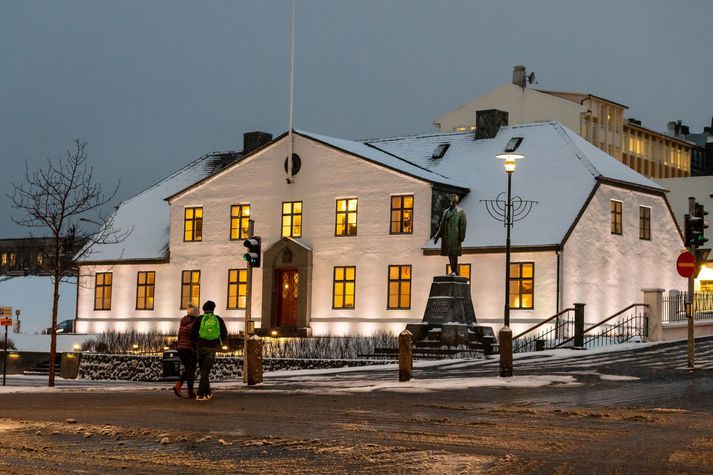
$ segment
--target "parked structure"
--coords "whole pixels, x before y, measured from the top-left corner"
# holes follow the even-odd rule
[[[476,111],[495,109],[507,113],[506,124],[519,124],[546,121],[558,121],[603,151],[645,176],[655,178],[683,177],[691,175],[691,157],[694,145],[683,138],[679,138],[660,133],[642,126],[641,121],[634,119],[624,119],[623,115],[628,106],[589,93],[550,91],[526,87],[524,66],[515,66],[513,73],[513,82],[470,101],[435,119],[434,124],[441,132],[471,130],[476,128]]]
[[[248,219],[254,219],[255,234],[262,237],[262,266],[253,270],[252,315],[258,329],[273,329],[281,334],[370,334],[381,329],[398,333],[409,323],[421,322],[433,275],[445,275],[447,262],[430,239],[451,193],[457,193],[470,225],[457,271],[470,279],[478,323],[500,327],[503,314],[505,229],[488,216],[483,200],[492,200],[506,188],[506,175],[498,155],[513,137],[522,137],[521,159],[514,179],[516,195],[538,202],[528,219],[516,224],[512,234],[511,286],[511,322],[515,333],[575,302],[584,302],[593,322],[639,299],[641,287],[675,288],[679,282],[672,264],[683,242],[662,187],[621,164],[557,122],[479,129],[477,139],[471,131],[363,141],[344,140],[300,131],[294,132],[292,178],[286,181],[287,134],[248,154],[237,154],[223,166],[213,166],[220,156],[211,153],[122,204],[115,213],[116,225],[135,230],[122,244],[95,247],[80,265],[77,326],[80,333],[113,330],[175,330],[182,307],[211,298],[232,333],[242,329],[247,298],[243,240],[247,237]],[[497,117],[485,123],[497,124]]]

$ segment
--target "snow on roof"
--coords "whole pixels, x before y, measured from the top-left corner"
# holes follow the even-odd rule
[[[518,164],[512,178],[513,194],[525,200],[537,201],[528,217],[516,223],[512,236],[513,245],[530,246],[547,246],[560,244],[600,178],[629,184],[661,193],[665,191],[661,186],[632,170],[557,122],[547,122],[503,127],[495,138],[475,140],[472,132],[441,133],[424,135],[356,141],[340,139],[302,131],[296,133],[335,148],[423,180],[469,191],[460,205],[466,212],[469,225],[464,247],[501,247],[505,239],[505,229],[490,218],[483,200],[493,200],[506,190],[507,181],[501,160],[496,158],[512,137],[524,137],[517,151],[525,156]],[[82,261],[89,262],[127,260],[160,260],[167,255],[169,239],[169,205],[164,199],[193,185],[234,161],[237,154],[210,154],[200,158],[164,180],[121,204],[114,215],[115,227],[123,230],[134,229],[124,243],[97,246]],[[449,144],[443,158],[432,159],[434,151],[439,144]],[[437,248],[429,241],[425,247]]]
[[[370,146],[368,142],[364,142],[335,138],[303,131],[295,131],[296,133],[313,139],[349,153],[355,155],[365,158],[369,160],[418,178],[435,183],[442,184],[454,187],[467,189],[467,185],[458,179],[449,178],[436,172],[409,161],[401,156],[395,156],[389,153]]]
[[[88,254],[81,259],[82,262],[94,262],[124,260],[157,260],[166,258],[169,242],[169,205],[164,199],[196,183],[226,165],[230,158],[238,158],[235,152],[216,152],[201,157],[167,178],[120,204],[113,216],[114,229],[125,231],[132,230],[131,234],[121,243],[113,244],[95,245]]]
[[[557,122],[547,122],[503,127],[493,139],[475,140],[472,132],[443,133],[408,137],[367,140],[368,144],[440,174],[451,177],[457,177],[472,190],[459,205],[466,211],[469,225],[464,247],[502,246],[505,239],[505,226],[494,225],[483,200],[492,200],[507,189],[507,180],[502,163],[496,156],[504,150],[511,137],[524,137],[517,151],[525,156],[518,164],[512,178],[513,195],[523,199],[537,201],[528,217],[516,223],[512,235],[513,245],[542,246],[560,244],[600,177],[663,191],[660,186],[619,162]],[[436,146],[448,143],[449,147],[442,159],[431,158]],[[429,242],[426,247],[438,247]]]

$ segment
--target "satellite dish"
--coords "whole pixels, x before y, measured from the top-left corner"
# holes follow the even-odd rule
[[[529,84],[538,84],[538,82],[536,80],[535,74],[536,73],[532,72],[528,75],[527,79]]]

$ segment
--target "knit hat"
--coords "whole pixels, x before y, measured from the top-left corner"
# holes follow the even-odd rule
[[[187,311],[187,315],[192,316],[198,316],[200,315],[200,311],[198,307],[192,304],[188,304]]]
[[[213,312],[214,308],[215,310],[216,304],[212,301],[209,300],[204,303],[202,308],[204,312]]]

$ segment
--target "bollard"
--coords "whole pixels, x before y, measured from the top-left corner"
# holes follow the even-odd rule
[[[247,360],[247,369],[245,382],[250,386],[258,384],[263,382],[263,368],[262,364],[263,342],[261,338],[256,335],[252,335],[248,340],[247,352],[246,356]]]
[[[399,334],[399,382],[409,381],[412,377],[413,371],[413,348],[412,344],[413,340],[413,336],[411,332],[406,329]]]
[[[585,304],[581,303],[574,303],[575,311],[574,339],[574,348],[579,349],[584,349],[584,310]]]

